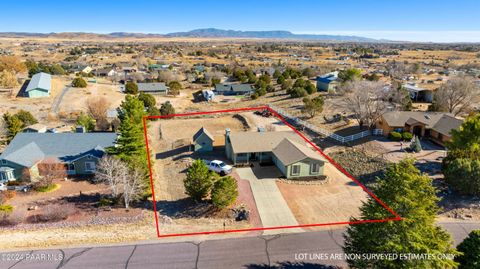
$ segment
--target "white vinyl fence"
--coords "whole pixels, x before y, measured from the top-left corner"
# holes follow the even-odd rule
[[[272,105],[269,105],[270,108],[275,111],[287,120],[296,125],[300,126],[318,134],[322,136],[330,138],[335,140],[341,143],[345,143],[353,141],[372,135],[383,135],[383,130],[381,129],[366,130],[359,133],[347,136],[341,136],[332,132],[326,130],[302,120],[294,116],[293,116],[283,109],[276,107]]]

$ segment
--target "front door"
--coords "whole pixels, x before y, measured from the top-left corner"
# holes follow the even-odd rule
[[[414,126],[413,129],[413,134],[420,137],[422,132],[422,127],[420,126]]]
[[[250,153],[250,157],[249,161],[256,161],[258,157],[257,154],[258,153]]]

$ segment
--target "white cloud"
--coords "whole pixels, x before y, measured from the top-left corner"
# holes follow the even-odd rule
[[[379,39],[385,39],[399,41],[433,42],[480,42],[480,31],[347,31],[341,30],[343,31],[301,31],[295,33],[302,34],[317,34],[340,35],[352,35],[365,37]]]

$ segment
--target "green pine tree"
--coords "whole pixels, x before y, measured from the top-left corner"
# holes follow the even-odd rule
[[[459,269],[473,269],[480,268],[480,230],[475,230],[470,233],[468,237],[463,240],[457,247],[457,250],[463,253],[463,255],[456,256],[455,260],[460,264]]]
[[[221,178],[214,183],[213,188],[211,194],[212,202],[216,207],[221,209],[227,207],[235,202],[238,196],[237,182],[234,178],[230,176],[225,177]]]
[[[197,202],[201,201],[203,198],[207,197],[211,189],[213,184],[213,180],[214,176],[212,172],[208,170],[208,168],[205,163],[201,160],[197,158],[192,164],[188,170],[186,179],[184,181],[185,191],[187,195],[188,195]]]
[[[115,147],[107,149],[108,153],[115,155],[128,164],[131,168],[140,169],[147,175],[148,169],[147,155],[144,138],[143,123],[143,117],[148,114],[144,111],[144,103],[134,96],[127,95],[120,107],[119,112],[120,124],[118,130],[119,135]],[[144,185],[148,187],[146,194],[151,193],[151,188],[147,176],[144,177],[146,181]]]
[[[459,254],[451,246],[452,242],[449,234],[435,224],[435,218],[438,210],[437,203],[438,199],[430,178],[422,174],[414,165],[414,161],[409,158],[387,168],[385,175],[379,179],[373,191],[378,198],[388,205],[401,216],[403,220],[381,223],[368,223],[349,226],[344,236],[345,240],[344,250],[346,254],[386,253],[399,255],[403,253],[440,255],[447,254]],[[364,259],[354,259],[348,260],[349,266],[356,268],[453,268],[458,264],[452,260],[435,258],[423,260],[415,259],[397,259],[393,260],[383,259],[368,260]],[[385,209],[372,196],[361,208],[361,219],[366,220],[391,218],[392,214]]]

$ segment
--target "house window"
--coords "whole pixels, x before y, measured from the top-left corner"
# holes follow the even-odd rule
[[[298,175],[300,174],[300,170],[301,166],[299,165],[294,165],[292,166],[291,175]]]
[[[96,170],[96,166],[95,162],[85,162],[85,171],[88,172],[94,172]]]
[[[311,166],[311,174],[318,174],[320,170],[320,164],[318,163],[312,163]]]
[[[4,172],[0,172],[0,181],[6,181],[7,179],[6,174]]]

